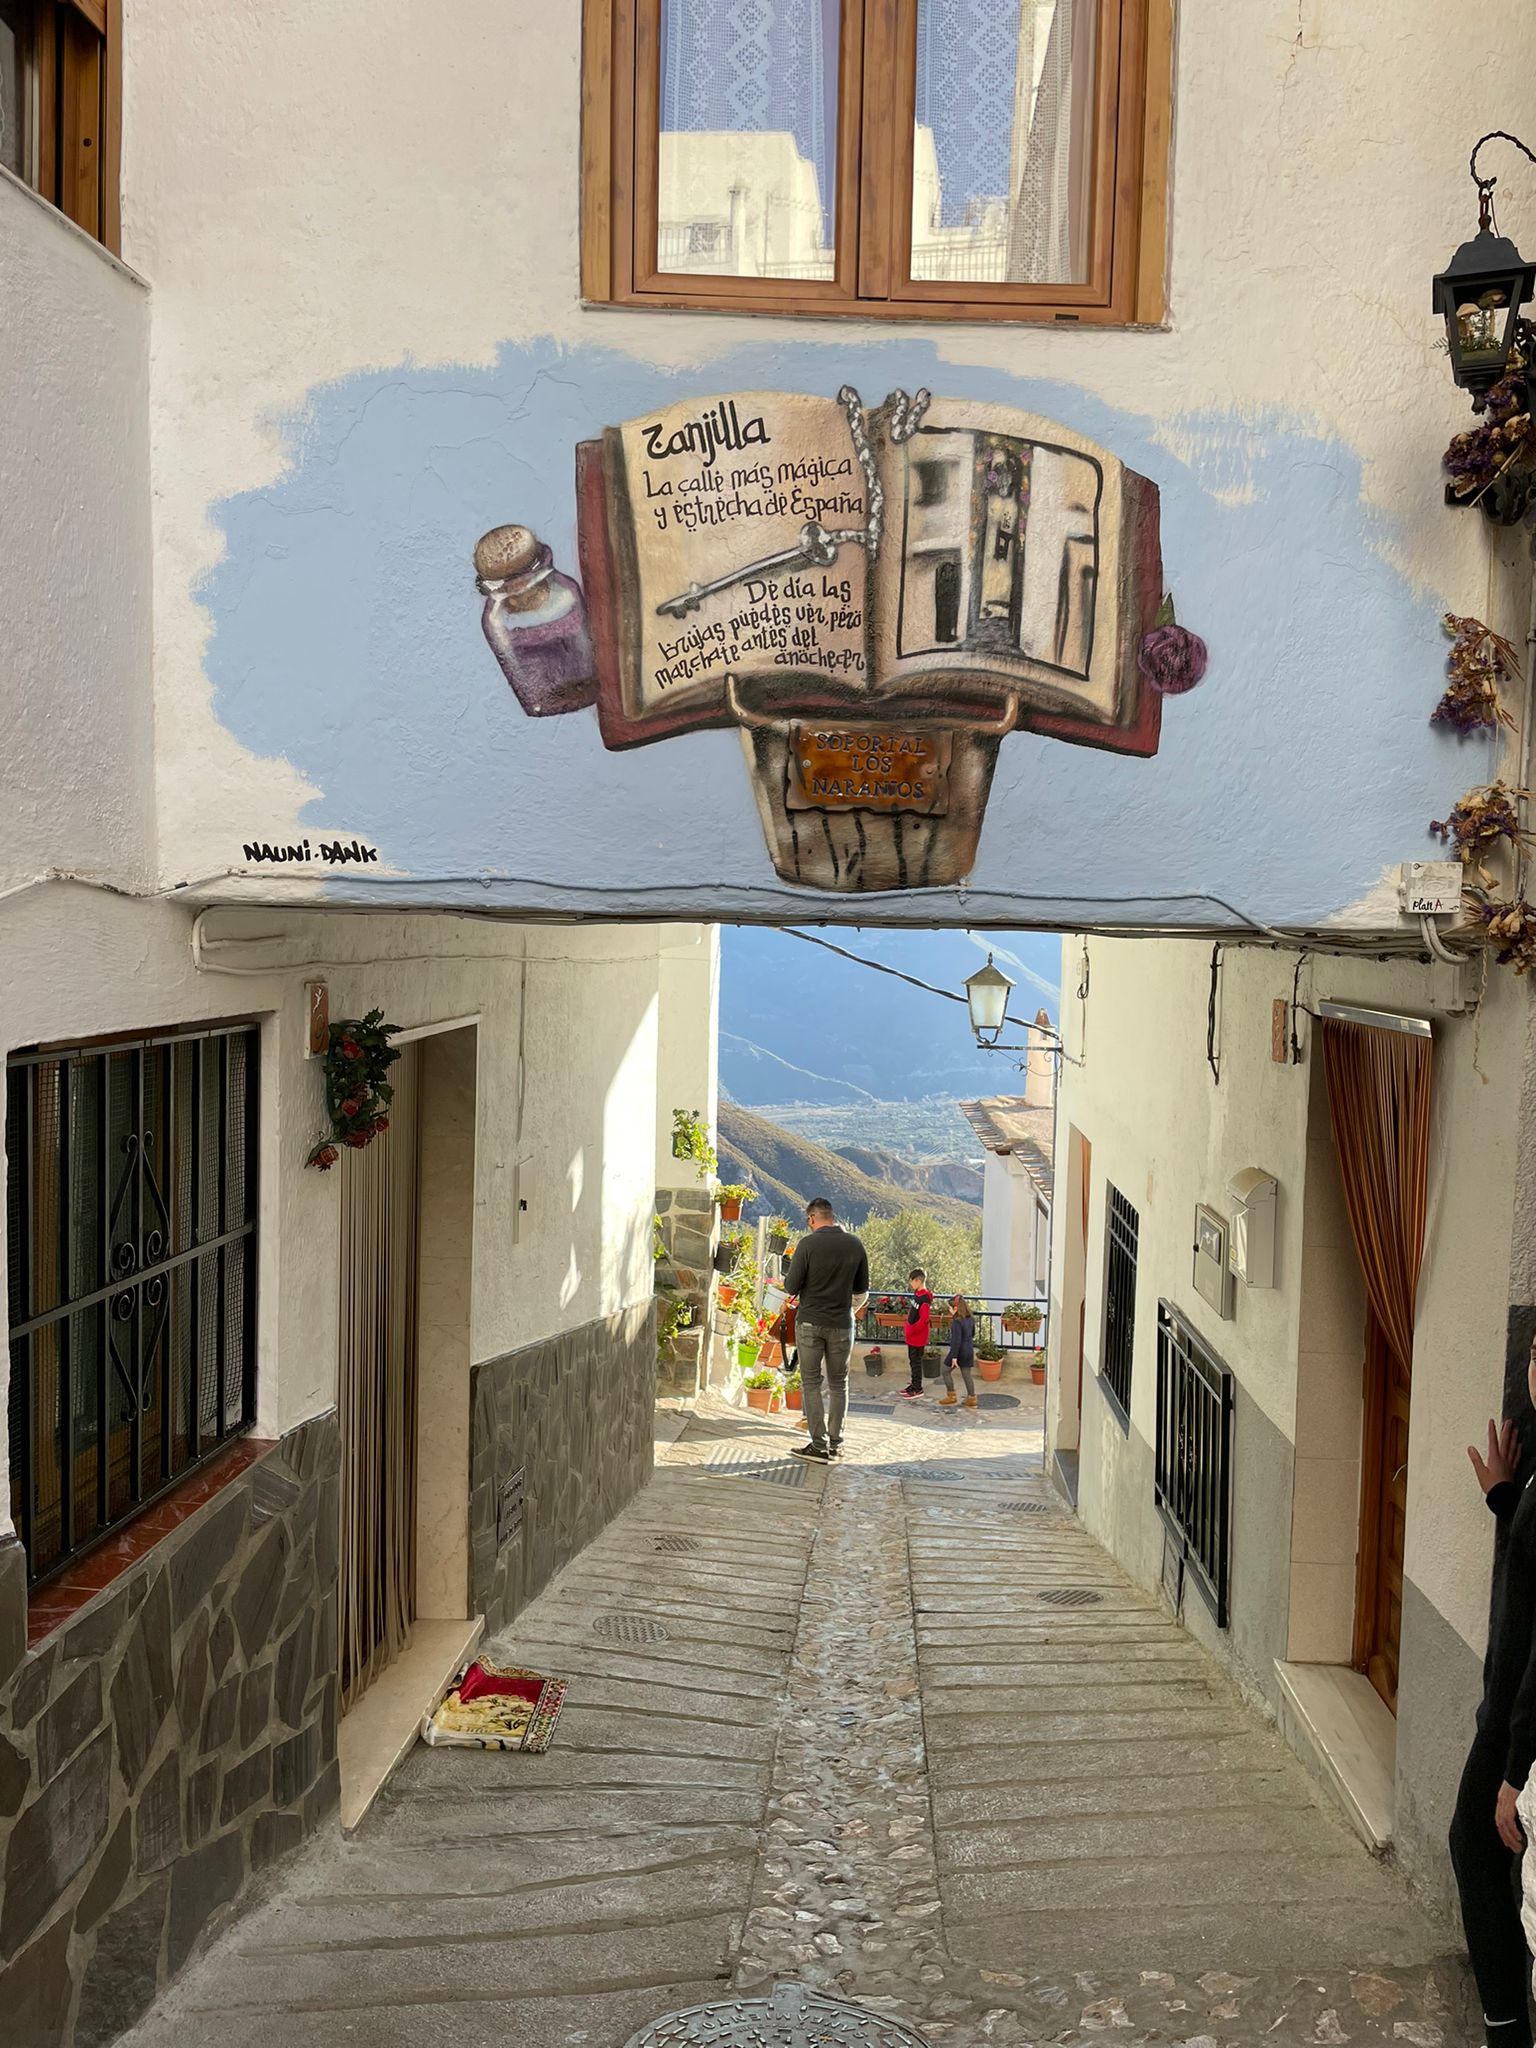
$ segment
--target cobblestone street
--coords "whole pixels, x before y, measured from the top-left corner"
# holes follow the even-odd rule
[[[1461,1970],[1388,1867],[1373,1861],[1201,1651],[1077,1527],[1039,1473],[1038,1395],[971,1413],[860,1396],[849,1417],[849,1457],[826,1469],[783,1457],[796,1437],[786,1420],[712,1409],[659,1449],[656,1481],[492,1649],[572,1681],[554,1745],[542,1759],[417,1748],[355,1839],[311,1848],[128,2039],[139,2048],[299,2048],[351,2039],[392,2048],[618,2048],[655,2015],[792,1978],[899,2017],[945,2048],[1028,2042],[1367,2043],[1453,2048],[1474,2040]]]

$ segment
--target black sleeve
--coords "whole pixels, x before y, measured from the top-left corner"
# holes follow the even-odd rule
[[[869,1271],[867,1253],[862,1241],[856,1240],[858,1253],[854,1271],[852,1292],[856,1296],[869,1291]]]
[[[798,1297],[803,1290],[809,1275],[808,1248],[810,1241],[808,1237],[801,1240],[792,1257],[785,1276],[784,1285],[786,1294]]]
[[[1515,1480],[1507,1480],[1497,1484],[1489,1490],[1485,1497],[1486,1504],[1502,1527],[1511,1520],[1521,1497],[1522,1488]]]
[[[1504,1770],[1504,1781],[1522,1791],[1536,1758],[1536,1626],[1532,1626],[1531,1643],[1520,1687],[1510,1716],[1508,1749]]]

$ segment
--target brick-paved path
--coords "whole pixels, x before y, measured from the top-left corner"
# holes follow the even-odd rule
[[[1038,1408],[1026,1390],[1022,1407],[956,1414],[859,1400],[847,1460],[828,1470],[783,1464],[788,1425],[717,1410],[662,1452],[655,1484],[526,1612],[498,1649],[573,1680],[555,1747],[542,1759],[418,1749],[354,1841],[313,1847],[129,2038],[138,2048],[271,2048],[359,2040],[385,2048],[618,2048],[651,2016],[790,1977],[899,2015],[943,2048],[1014,2042],[1392,2043],[1449,2048],[1471,2041],[1462,1973],[1388,1869],[1372,1861],[1211,1663],[1066,1515],[1039,1475]]]

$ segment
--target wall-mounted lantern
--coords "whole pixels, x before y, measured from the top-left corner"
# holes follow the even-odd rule
[[[1518,345],[1530,328],[1519,312],[1536,290],[1536,265],[1525,261],[1514,242],[1496,232],[1492,196],[1497,179],[1478,172],[1478,153],[1495,138],[1511,142],[1536,164],[1536,154],[1508,131],[1492,131],[1477,141],[1468,165],[1479,196],[1479,232],[1461,246],[1433,283],[1434,308],[1445,320],[1448,347],[1455,384],[1479,396],[1505,376]],[[1530,355],[1523,347],[1515,367],[1523,368]]]
[[[1007,1015],[1007,1003],[1015,984],[995,966],[989,952],[985,966],[966,979],[964,984],[972,1029],[979,1046],[997,1046]]]

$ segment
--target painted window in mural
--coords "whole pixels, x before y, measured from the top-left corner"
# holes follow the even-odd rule
[[[1120,324],[1161,318],[1173,0],[585,0],[583,290],[588,299],[780,312],[1031,318]]]

